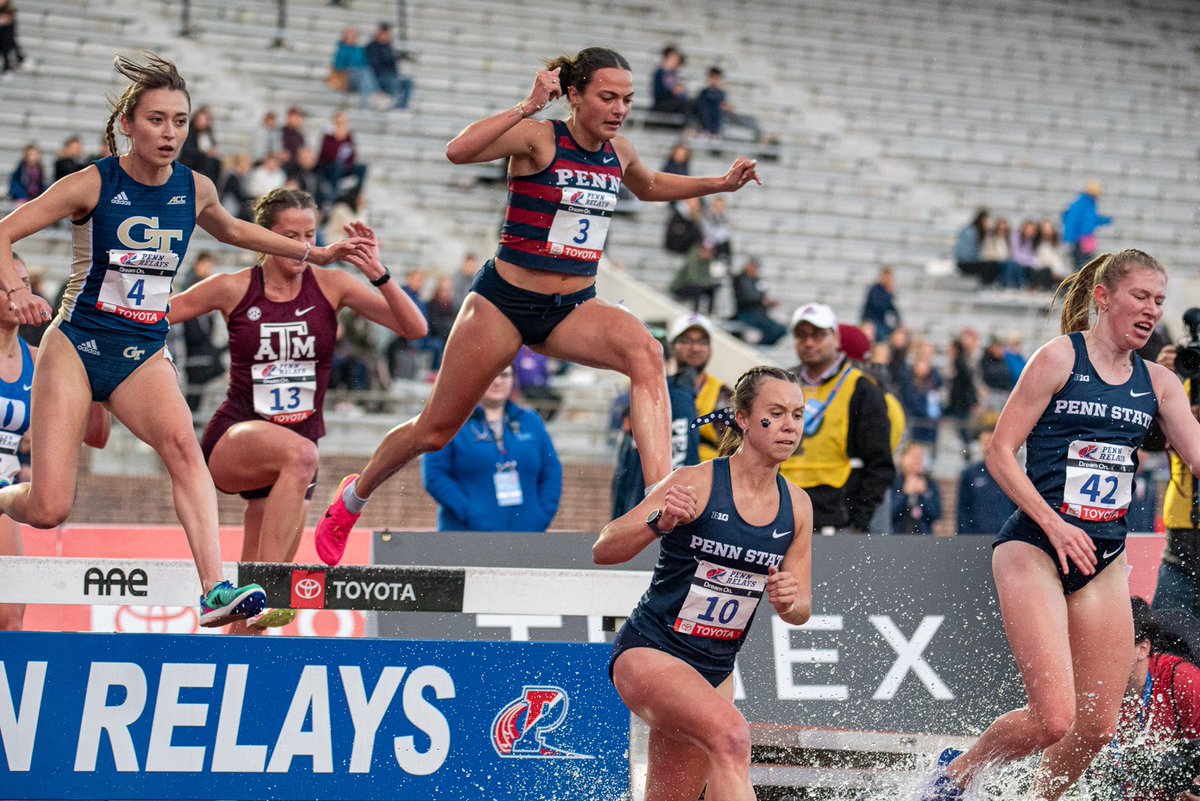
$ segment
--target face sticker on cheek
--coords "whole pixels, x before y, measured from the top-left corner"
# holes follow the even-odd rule
[[[760,422],[763,428],[770,428],[770,420],[767,418],[762,418]]]

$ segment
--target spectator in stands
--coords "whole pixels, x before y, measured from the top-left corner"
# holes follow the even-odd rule
[[[393,47],[391,25],[381,21],[371,42],[365,48],[367,60],[373,73],[379,88],[391,101],[391,108],[404,109],[409,106],[413,85],[412,79],[400,73],[397,61],[397,55]]]
[[[510,365],[494,379],[469,419],[445,447],[422,457],[421,471],[425,489],[439,505],[438,531],[510,531],[543,532],[548,528],[558,510],[562,489],[562,467],[552,442],[540,417],[533,411],[519,406],[511,400],[514,383],[514,370]]]
[[[985,234],[980,253],[982,261],[986,266],[984,270],[985,284],[993,283],[997,276],[1003,288],[1016,288],[1018,267],[1011,261],[1011,226],[1006,218],[1000,217],[995,220]],[[991,281],[985,278],[991,276]]]
[[[471,286],[478,269],[478,256],[473,252],[467,252],[454,276],[454,296],[456,305],[461,308],[471,290]]]
[[[706,416],[726,406],[732,394],[730,388],[713,375],[706,372],[713,353],[711,338],[714,332],[714,326],[709,318],[701,314],[694,313],[681,316],[674,321],[667,335],[677,370],[676,380],[685,383],[692,382],[695,393],[695,412],[697,417]],[[715,457],[724,426],[713,422],[699,427],[699,456],[701,461],[706,461]]]
[[[188,406],[194,412],[199,409],[205,386],[214,379],[226,375],[222,355],[227,349],[227,345],[216,343],[213,329],[220,315],[215,312],[197,315],[188,319],[182,323],[184,350],[183,366],[187,389],[185,396]],[[213,275],[214,255],[208,250],[198,253],[189,276],[181,290],[185,290]]]
[[[964,329],[950,344],[948,354],[952,366],[949,381],[947,402],[943,412],[944,416],[955,421],[965,451],[974,438],[973,421],[979,407],[979,393],[975,359],[975,350],[979,339],[972,329]]]
[[[523,344],[514,361],[514,366],[517,390],[522,398],[530,402],[533,407],[546,422],[550,422],[556,415],[562,403],[562,394],[552,386],[551,361],[547,356],[534,351]]]
[[[886,402],[880,385],[852,364],[841,350],[836,317],[832,309],[820,303],[807,303],[798,308],[792,318],[792,329],[800,364],[791,370],[800,377],[807,400],[804,418],[804,436],[795,453],[780,469],[785,478],[808,492],[814,508],[814,526],[822,531],[843,528],[865,534],[875,511],[896,477],[891,453],[890,424]]]
[[[666,46],[662,52],[659,66],[653,74],[651,111],[680,115],[680,125],[690,113],[691,103],[679,77],[678,71],[685,61],[684,56],[673,46]]]
[[[939,487],[928,471],[928,451],[924,443],[910,442],[902,448],[899,463],[900,468],[891,492],[891,533],[929,535],[933,533],[933,524],[942,517],[942,502]]]
[[[283,138],[283,130],[279,125],[278,118],[275,111],[269,110],[265,112],[259,127],[256,130],[252,154],[255,164],[260,163],[269,156],[275,156],[282,164],[286,153]]]
[[[1071,247],[1076,271],[1092,259],[1098,251],[1096,231],[1099,227],[1111,224],[1113,218],[1098,214],[1097,203],[1102,194],[1102,185],[1097,179],[1088,180],[1084,190],[1062,214],[1062,241]]]
[[[316,170],[318,155],[314,150],[304,147],[298,151],[295,164],[290,167],[285,166],[285,171],[288,175],[287,186],[304,191],[316,197],[320,183]]]
[[[361,108],[369,108],[373,102],[384,107],[391,104],[391,99],[381,93],[375,74],[369,62],[366,50],[359,42],[359,35],[356,28],[349,26],[343,29],[341,38],[335,49],[332,65],[333,71],[343,73],[346,77],[348,90],[359,94]]]
[[[876,340],[888,340],[893,329],[900,325],[901,315],[895,303],[895,278],[892,266],[884,265],[880,270],[876,282],[869,288],[865,297],[861,317],[862,321],[874,323]]]
[[[771,295],[766,281],[761,277],[759,260],[750,257],[744,264],[741,271],[734,275],[732,287],[735,305],[735,320],[758,332],[758,340],[743,336],[750,343],[770,346],[776,343],[787,331],[786,327],[771,317],[770,310],[778,306],[778,301]]]
[[[318,204],[323,208],[333,202],[357,195],[363,191],[367,166],[357,162],[357,152],[347,113],[342,109],[334,113],[331,126],[324,134],[317,163],[317,171],[321,188],[317,198]]]
[[[113,155],[112,151],[107,141],[106,137],[102,135],[96,152],[87,156],[86,161],[90,164]]]
[[[1027,360],[1023,353],[1023,344],[1020,335],[1013,334],[1006,340],[1004,351],[1004,357],[1009,369],[1014,386],[1027,364]]]
[[[987,393],[986,405],[989,410],[999,411],[1004,405],[1015,384],[1011,368],[1007,359],[1004,341],[999,335],[992,335],[979,363],[980,376]]]
[[[214,130],[214,123],[212,111],[206,104],[197,108],[192,115],[187,136],[180,149],[179,162],[204,175],[219,186],[221,177],[222,167],[220,152]]]
[[[1038,236],[1035,247],[1038,262],[1039,276],[1039,287],[1045,289],[1053,289],[1071,272],[1062,251],[1059,230],[1053,221],[1049,219],[1043,219],[1039,224]]]
[[[1013,232],[1010,245],[1010,259],[1019,269],[1013,271],[1013,276],[1017,279],[1014,283],[1015,288],[1036,287],[1034,279],[1039,266],[1036,250],[1038,234],[1038,225],[1033,219],[1025,219],[1019,228]]]
[[[286,170],[294,177],[294,172],[297,168],[298,156],[299,152],[307,147],[307,141],[303,126],[307,114],[304,110],[296,106],[292,106],[287,111],[284,125],[281,131],[281,145],[286,154],[283,164]]]
[[[668,289],[677,300],[686,303],[690,302],[694,312],[712,315],[716,292],[722,283],[713,273],[714,249],[711,243],[703,240],[691,248],[685,256],[682,264],[670,282]]]
[[[14,0],[0,0],[0,62],[0,77],[5,78],[11,77],[13,71],[22,68],[25,62],[25,56],[20,46],[17,38],[16,15]]]
[[[758,120],[752,116],[736,112],[734,107],[728,100],[723,85],[723,71],[716,65],[709,69],[706,87],[698,93],[696,100],[696,112],[702,131],[712,138],[720,140],[729,126],[742,128],[749,131],[753,142],[764,142],[764,136]]]
[[[244,193],[251,199],[261,198],[273,190],[284,187],[287,182],[287,175],[282,166],[276,153],[270,153],[258,164],[250,170],[243,182]]]
[[[10,177],[9,188],[9,197],[17,204],[25,203],[41,195],[48,186],[46,171],[42,163],[40,149],[35,143],[30,143],[24,148],[22,155]]]
[[[972,221],[958,233],[954,249],[954,259],[961,274],[978,278],[985,284],[989,284],[995,280],[995,275],[985,275],[986,269],[981,255],[984,239],[990,228],[990,216],[986,209],[982,208],[977,211]]]
[[[958,534],[995,536],[1005,522],[1016,510],[1016,506],[988,471],[982,457],[964,467],[960,475],[957,502],[956,530]],[[998,414],[990,413],[983,418],[978,435],[979,454],[985,453],[991,440]]]
[[[338,315],[335,347],[329,384],[329,388],[362,391],[371,389],[371,367],[377,359],[371,337],[370,322],[350,308],[346,308]]]
[[[904,407],[912,440],[924,444],[933,449],[936,445],[942,410],[941,398],[943,386],[943,379],[935,363],[935,349],[932,343],[923,342],[919,346],[908,375],[908,386],[902,393],[905,399]]]
[[[87,166],[89,162],[84,159],[82,139],[77,135],[72,135],[64,141],[63,145],[57,155],[54,165],[54,180],[56,181]]]
[[[681,142],[674,145],[670,152],[668,158],[664,163],[660,171],[668,174],[685,175],[690,175],[691,168],[692,150],[685,144]]]
[[[728,220],[726,198],[718,194],[702,205],[700,222],[703,239],[713,247],[713,261],[721,263],[723,272],[714,267],[713,272],[715,278],[720,279],[729,274],[733,258],[732,249],[732,234]]]
[[[229,156],[220,172],[219,180],[215,184],[222,204],[231,215],[247,221],[252,220],[254,200],[247,187],[252,167],[252,161],[248,153],[238,152]]]
[[[454,299],[454,282],[452,276],[445,275],[438,277],[433,291],[425,301],[425,306],[428,323],[428,334],[422,341],[422,349],[432,353],[431,369],[435,371],[440,369],[442,353],[457,314],[459,306]]]
[[[703,206],[701,198],[689,198],[670,205],[670,211],[664,237],[664,248],[671,253],[686,255],[703,240],[701,221]]]

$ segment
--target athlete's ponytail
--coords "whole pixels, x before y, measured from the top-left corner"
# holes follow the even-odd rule
[[[1079,270],[1063,280],[1055,294],[1055,302],[1061,295],[1060,331],[1064,334],[1086,330],[1090,328],[1095,286],[1102,285],[1113,293],[1124,278],[1134,270],[1142,268],[1154,270],[1166,276],[1166,269],[1156,260],[1141,250],[1127,249],[1112,254],[1108,253],[1097,255]]]
[[[190,111],[190,97],[184,80],[173,63],[151,53],[146,53],[146,64],[140,64],[126,57],[118,55],[114,58],[114,69],[132,82],[117,100],[109,100],[112,110],[105,127],[105,139],[112,154],[117,156],[117,147],[114,129],[116,120],[120,117],[131,119],[144,92],[155,89],[167,89],[183,92],[188,101]]]
[[[745,433],[737,426],[736,413],[741,412],[743,417],[747,416],[758,394],[760,387],[764,379],[776,379],[786,381],[801,386],[800,378],[793,372],[773,366],[757,366],[751,368],[741,375],[735,384],[730,401],[728,424],[718,446],[718,457],[730,456],[741,446]]]
[[[567,97],[569,87],[573,87],[582,94],[598,69],[612,68],[631,70],[626,59],[614,50],[600,47],[593,47],[582,50],[573,58],[564,55],[545,61],[545,68],[548,72],[559,68],[559,78],[562,96]]]

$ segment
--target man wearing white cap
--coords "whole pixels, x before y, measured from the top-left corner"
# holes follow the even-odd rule
[[[713,332],[713,326],[709,318],[696,312],[679,317],[673,323],[668,334],[677,370],[676,379],[684,378],[686,373],[694,371],[695,408],[696,416],[707,415],[727,405],[732,393],[729,387],[705,371],[712,355],[711,339]],[[710,422],[699,429],[699,455],[701,461],[708,461],[716,456],[721,432]]]
[[[803,438],[794,455],[780,468],[785,478],[806,490],[813,503],[814,529],[828,531],[839,527],[866,534],[873,514],[893,482],[895,471],[890,444],[890,423],[882,388],[869,376],[854,366],[841,350],[836,316],[831,308],[821,303],[806,303],[797,309],[790,323],[800,364],[792,369],[802,380],[806,400]]]

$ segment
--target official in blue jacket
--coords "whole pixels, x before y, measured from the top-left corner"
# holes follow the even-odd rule
[[[422,476],[426,490],[439,505],[438,531],[545,531],[553,520],[560,502],[562,487],[562,467],[552,442],[539,415],[512,402],[513,370],[509,366],[494,380],[464,427],[442,450],[423,455]]]

